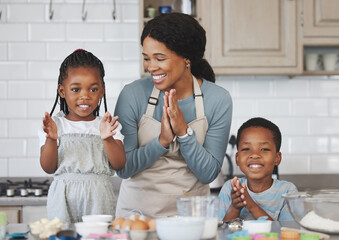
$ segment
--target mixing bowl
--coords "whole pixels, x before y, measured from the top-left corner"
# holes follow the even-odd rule
[[[179,216],[175,217],[160,218],[156,220],[156,230],[158,235],[161,240],[200,240],[203,234],[205,219],[201,217]]]
[[[302,192],[285,194],[282,196],[286,199],[289,210],[294,219],[298,224],[306,229],[314,231],[322,232],[332,234],[339,234],[339,189],[325,189],[316,191]]]
[[[113,220],[113,216],[111,215],[86,215],[82,216],[82,218],[83,222],[112,222]]]
[[[108,232],[108,229],[109,223],[99,222],[78,222],[74,224],[76,232],[82,236],[84,238],[91,234],[104,234]]]

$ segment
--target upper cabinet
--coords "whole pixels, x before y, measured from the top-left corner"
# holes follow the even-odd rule
[[[147,9],[152,7],[156,10],[155,15],[159,15],[159,5],[171,5],[173,11],[182,11],[183,3],[192,3],[191,13],[202,25],[206,31],[207,43],[205,57],[209,62],[217,75],[272,75],[276,74],[287,75],[314,74],[323,74],[330,75],[339,73],[339,66],[334,70],[319,69],[305,72],[304,54],[311,48],[320,48],[327,47],[326,52],[339,54],[339,0],[174,0],[140,0],[140,23],[141,30],[149,18]],[[321,51],[317,53],[321,58],[325,55]],[[303,50],[307,47],[307,51]]]
[[[303,0],[304,18],[304,30],[303,34],[304,38],[304,45],[313,46],[311,45],[320,46],[329,46],[333,45],[338,46],[339,44],[339,0]]]
[[[208,1],[200,0],[202,12],[201,21],[207,32],[207,50],[205,56],[212,66],[216,74],[302,74],[302,49],[300,15],[301,17],[301,5],[299,1],[295,0],[216,0]]]

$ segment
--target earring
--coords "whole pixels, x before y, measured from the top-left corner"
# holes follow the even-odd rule
[[[187,69],[190,68],[190,63],[186,63],[186,67]]]

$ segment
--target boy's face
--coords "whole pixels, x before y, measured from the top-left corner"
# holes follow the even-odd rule
[[[276,146],[271,131],[265,128],[261,127],[250,127],[243,130],[240,139],[238,147],[238,151],[236,154],[236,164],[240,167],[241,171],[245,174],[248,180],[261,181],[269,181],[271,182],[273,170],[275,165],[279,165],[281,160],[281,153],[276,151]]]

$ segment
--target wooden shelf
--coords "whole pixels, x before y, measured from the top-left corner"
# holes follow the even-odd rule
[[[333,71],[323,71],[325,70],[321,71],[323,70],[317,71],[307,71],[305,70],[302,75],[339,75],[339,70]]]

